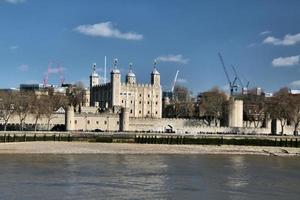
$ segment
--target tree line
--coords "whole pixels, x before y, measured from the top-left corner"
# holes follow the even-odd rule
[[[267,120],[277,119],[280,123],[281,129],[281,134],[284,134],[284,127],[287,125],[293,125],[294,133],[297,133],[300,122],[300,94],[291,94],[287,88],[282,88],[271,97],[267,97],[264,95],[258,95],[251,91],[247,94],[239,94],[234,96],[235,99],[243,100],[243,112],[244,126],[248,127],[251,126],[257,128],[266,127]],[[223,91],[217,87],[211,89],[198,95],[197,98],[192,97],[191,92],[185,86],[176,86],[173,95],[171,102],[163,107],[163,117],[174,118],[196,118],[204,120],[208,125],[223,126],[227,123],[229,96]]]
[[[19,123],[19,130],[23,131],[25,127],[25,122],[29,115],[34,118],[34,130],[37,131],[38,127],[38,122],[41,118],[45,118],[47,122],[47,130],[50,130],[50,122],[54,117],[54,113],[60,108],[66,109],[67,105],[72,105],[76,108],[80,108],[84,100],[83,96],[85,91],[83,85],[79,83],[74,86],[68,88],[65,94],[60,93],[56,93],[52,90],[48,90],[41,93],[37,93],[32,91],[27,92],[25,91],[0,91],[0,118],[3,127],[2,130],[6,131],[10,120],[13,116],[17,116]]]

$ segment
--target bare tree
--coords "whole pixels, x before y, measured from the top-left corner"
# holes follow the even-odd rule
[[[7,125],[9,120],[15,111],[15,105],[14,107],[15,101],[15,94],[11,92],[1,92],[0,95],[0,120],[1,118],[4,122],[4,131],[8,130],[7,129]]]
[[[31,110],[32,93],[19,93],[16,95],[15,106],[15,110],[19,118],[20,122],[20,130],[23,131],[25,123],[25,121],[27,117]]]
[[[298,129],[300,122],[300,95],[293,95],[290,97],[291,99],[290,107],[291,105],[290,114],[290,119],[293,123],[294,129],[294,134],[296,135],[298,131]]]
[[[85,103],[85,99],[84,96],[86,91],[83,83],[82,82],[78,82],[75,84],[76,85],[69,88],[68,89],[67,95],[68,97],[69,103],[75,107],[73,108],[77,108],[78,107],[80,113],[81,109],[81,106]]]
[[[284,127],[286,126],[287,122],[287,121],[291,119],[291,99],[287,88],[283,88],[274,94],[274,97],[271,98],[268,103],[268,108],[267,108],[270,115],[272,119],[277,119],[280,121],[281,129],[281,135],[285,134],[284,133]]]
[[[46,112],[45,107],[44,105],[47,100],[48,102],[48,98],[44,95],[40,96],[34,95],[32,102],[31,109],[31,114],[34,116],[35,122],[34,128],[36,132],[37,131],[37,127],[38,121]]]
[[[265,98],[263,95],[259,95],[249,94],[248,95],[244,95],[240,97],[243,101],[244,119],[247,122],[253,123],[255,128],[258,128],[261,123],[262,125],[266,117],[266,103]],[[248,126],[248,124],[245,125]]]
[[[216,127],[218,123],[224,115],[226,102],[227,102],[227,98],[225,93],[218,88],[216,87],[206,92],[202,93],[199,106],[200,106],[200,115],[204,117],[208,120],[209,125],[214,121]]]
[[[46,115],[47,121],[47,130],[50,130],[50,123],[53,118],[54,118],[54,114],[56,110],[57,110],[61,107],[65,107],[67,100],[66,102],[66,97],[63,95],[58,94],[55,94],[51,95],[43,96],[42,100],[43,102],[43,110],[45,117]]]

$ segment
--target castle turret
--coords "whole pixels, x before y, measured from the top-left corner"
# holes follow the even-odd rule
[[[229,100],[228,117],[228,126],[231,127],[243,127],[243,101],[241,100],[236,100],[232,98]]]
[[[154,68],[151,74],[151,84],[156,86],[160,86],[160,73],[158,72],[156,68],[156,64],[157,64],[155,60],[154,62]]]
[[[119,124],[120,128],[119,126],[120,131],[129,131],[129,112],[128,108],[125,107],[121,109],[120,118],[120,126]]]
[[[111,72],[111,88],[112,86],[111,100],[112,106],[120,106],[120,100],[121,82],[121,76],[120,72],[117,68],[117,64],[118,60],[116,58],[114,61],[114,66],[112,71]]]
[[[129,84],[136,84],[136,77],[134,73],[133,72],[132,67],[132,63],[130,63],[129,66],[129,71],[126,76],[126,83]]]
[[[74,121],[75,117],[74,108],[73,106],[69,106],[67,109],[66,113],[65,114],[65,121],[66,131],[71,131],[75,130],[75,119]]]
[[[96,71],[96,64],[94,64],[93,67],[93,71],[91,75],[90,76],[90,106],[95,106],[94,103],[95,105],[95,101],[96,95],[94,93],[93,87],[96,87],[94,86],[99,85],[99,76]]]
[[[95,87],[93,86],[99,85],[99,76],[96,71],[96,64],[94,64],[93,67],[93,71],[91,75],[90,76],[90,88]]]

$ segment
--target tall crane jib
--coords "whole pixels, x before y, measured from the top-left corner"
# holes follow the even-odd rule
[[[238,90],[238,86],[236,82],[237,82],[238,79],[235,75],[235,78],[231,81],[230,77],[225,64],[222,56],[220,52],[218,53],[221,63],[221,64],[223,68],[224,72],[226,76],[226,78],[228,82],[230,90],[230,95],[234,95],[237,91]]]

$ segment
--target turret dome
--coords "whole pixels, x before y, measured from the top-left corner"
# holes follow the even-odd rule
[[[157,71],[156,67],[155,67],[152,72],[153,75],[159,75],[161,74]]]

